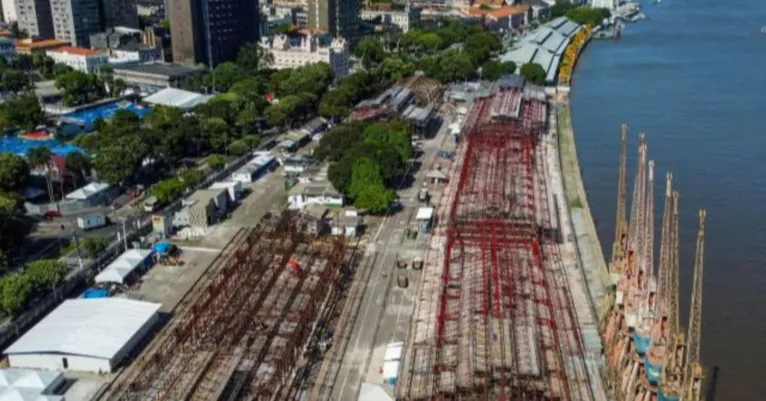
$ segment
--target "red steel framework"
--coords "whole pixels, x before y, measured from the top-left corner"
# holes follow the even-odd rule
[[[325,302],[345,264],[345,243],[341,237],[320,238],[310,234],[310,220],[289,211],[265,221],[249,235],[232,257],[190,303],[188,308],[180,312],[156,343],[106,399],[125,400],[210,400],[224,396],[228,399],[272,399],[288,399],[295,397],[293,372],[309,363],[305,350]],[[297,263],[300,269],[290,268]]]
[[[520,121],[491,119],[493,97],[477,102],[467,118],[455,163],[462,163],[447,194],[453,198],[445,204],[442,200],[439,217],[445,219],[442,267],[433,272],[441,271],[434,331],[421,311],[416,312],[412,326],[420,324],[423,328],[415,328],[406,352],[398,399],[582,400],[589,399],[588,378],[584,363],[572,363],[568,357],[576,357],[582,362],[582,344],[567,283],[558,260],[553,269],[543,249],[544,244],[554,244],[555,239],[543,234],[551,227],[543,159],[538,145],[546,119],[546,103],[527,100],[523,102]],[[427,295],[421,288],[420,303],[428,305]],[[430,389],[422,389],[425,377],[431,377]],[[421,333],[433,333],[431,346]],[[422,279],[428,287],[429,277]]]

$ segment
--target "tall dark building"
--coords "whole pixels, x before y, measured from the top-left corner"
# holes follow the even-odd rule
[[[244,43],[257,41],[259,37],[260,18],[258,0],[169,0],[171,34],[172,38],[172,51],[174,61],[184,63],[202,63],[211,68],[225,61],[232,61],[236,59],[239,49]]]
[[[358,33],[358,22],[359,4],[358,0],[308,0],[308,17],[309,27],[320,29],[334,36],[340,36],[350,41],[354,41]]]

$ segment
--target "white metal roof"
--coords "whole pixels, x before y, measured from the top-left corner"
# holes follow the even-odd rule
[[[420,208],[419,208],[416,216],[416,220],[424,220],[431,219],[433,215],[434,211],[434,207],[422,207]]]
[[[363,382],[361,386],[360,392],[357,401],[394,401],[394,398],[389,395],[380,385],[371,383]]]
[[[176,107],[183,109],[190,109],[200,104],[206,103],[210,97],[199,93],[187,91],[175,88],[165,88],[143,99],[144,102],[152,104]]]
[[[141,328],[147,322],[157,313],[161,306],[160,304],[119,298],[101,298],[97,299],[81,299],[67,300],[58,307],[3,352],[7,354],[41,354],[52,353],[84,356],[111,360]]]
[[[63,380],[63,374],[60,372],[42,371],[27,369],[6,368],[8,369],[0,369],[0,401],[59,401],[64,399],[60,396],[44,395],[41,394],[53,391]]]
[[[401,359],[403,348],[403,343],[399,342],[400,343],[395,343],[389,344],[386,348],[384,356],[384,361],[397,361]]]
[[[105,190],[111,186],[107,183],[95,182],[91,182],[85,186],[74,191],[66,195],[66,199],[86,200],[92,195]]]
[[[123,283],[125,278],[129,276],[135,269],[141,265],[151,252],[150,250],[132,249],[122,254],[95,277],[95,281],[104,283],[108,282]]]

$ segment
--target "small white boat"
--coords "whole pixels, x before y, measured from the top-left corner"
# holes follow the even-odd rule
[[[766,26],[763,26],[760,31],[762,34],[766,35]]]

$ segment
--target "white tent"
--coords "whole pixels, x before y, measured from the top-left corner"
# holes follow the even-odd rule
[[[360,392],[358,397],[358,401],[392,401],[395,399],[389,395],[380,385],[371,383],[363,382],[361,386]]]
[[[143,102],[155,105],[159,105],[175,107],[185,110],[189,110],[200,104],[206,103],[210,98],[212,96],[204,95],[199,93],[187,91],[175,88],[166,88],[143,99]]]
[[[121,255],[95,277],[95,282],[106,283],[124,283],[125,278],[129,276],[135,269],[142,265],[147,258],[151,254],[150,250],[131,249]]]

